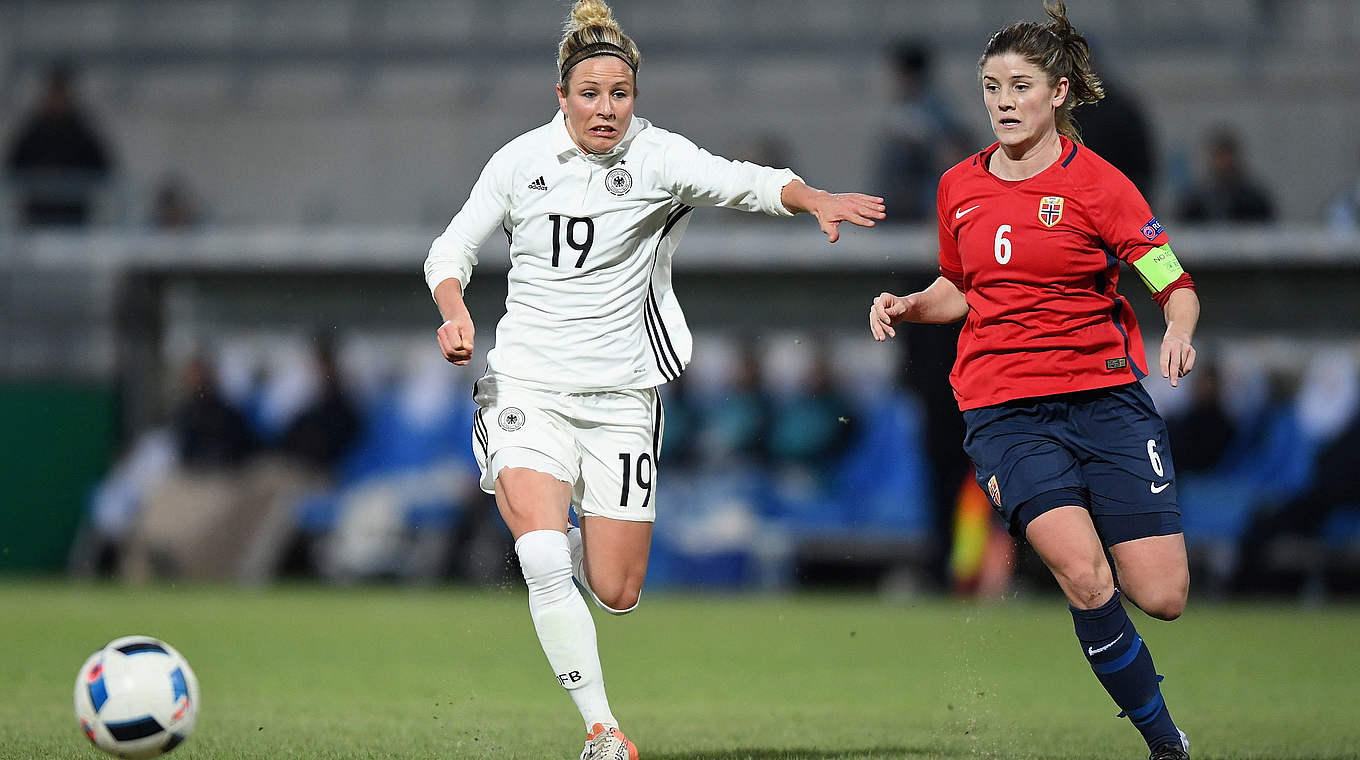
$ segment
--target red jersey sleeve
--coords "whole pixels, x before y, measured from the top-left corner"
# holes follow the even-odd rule
[[[964,292],[964,273],[957,240],[953,232],[946,223],[948,206],[946,199],[950,173],[946,173],[939,183],[937,193],[937,215],[940,274],[951,282],[960,292]]]
[[[1169,238],[1142,195],[1129,179],[1108,163],[1100,161],[1091,178],[1093,195],[1096,199],[1092,216],[1103,245],[1120,260],[1129,264],[1142,273],[1143,268],[1135,265],[1145,256],[1151,254],[1168,260],[1179,271],[1179,265],[1170,249]],[[1152,298],[1163,308],[1173,290],[1194,286],[1190,274],[1181,271],[1166,282],[1161,281],[1149,282],[1145,276],[1144,281],[1152,291]],[[1164,265],[1159,271],[1167,271]]]

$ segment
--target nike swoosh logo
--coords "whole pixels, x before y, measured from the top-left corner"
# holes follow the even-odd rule
[[[1123,637],[1123,631],[1116,638],[1108,644],[1099,648],[1092,648],[1088,647],[1088,656],[1092,656],[1107,650],[1114,646]]]
[[[980,205],[976,205],[966,209],[961,209],[956,211],[956,219],[962,218],[963,216],[980,207]]]
[[[1171,482],[1167,481],[1169,482],[1162,484],[1159,486],[1155,484],[1150,484],[1150,489],[1151,493],[1155,494],[1159,494],[1169,486]]]

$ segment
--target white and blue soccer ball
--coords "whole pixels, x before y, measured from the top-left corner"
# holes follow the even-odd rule
[[[75,714],[82,730],[95,746],[115,756],[126,758],[150,758],[171,750],[186,739],[194,728],[199,706],[199,688],[195,674],[183,656],[166,642],[147,636],[127,636],[113,640],[88,658],[77,675],[74,691]]]

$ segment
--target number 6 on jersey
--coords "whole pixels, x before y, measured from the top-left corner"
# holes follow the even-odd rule
[[[1006,264],[1011,260],[1012,245],[1011,241],[1004,236],[1012,230],[1011,225],[1002,225],[998,227],[994,243],[994,247],[995,257],[999,264]]]

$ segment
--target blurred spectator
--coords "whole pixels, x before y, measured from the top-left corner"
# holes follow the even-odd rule
[[[699,408],[690,389],[686,374],[681,374],[679,378],[662,386],[664,418],[663,440],[661,448],[661,461],[669,471],[672,467],[686,469],[693,467],[698,458],[698,438],[702,421]]]
[[[771,422],[770,403],[762,385],[762,374],[759,353],[754,341],[747,341],[738,349],[737,358],[738,365],[730,387],[718,398],[712,401],[705,415],[701,439],[705,461],[736,465],[764,465],[766,458],[768,434]]]
[[[1213,131],[1206,140],[1207,156],[1206,176],[1202,184],[1190,189],[1181,204],[1179,214],[1184,221],[1203,223],[1226,222],[1271,222],[1274,218],[1273,201],[1262,187],[1248,176],[1238,137],[1231,129],[1224,127]]]
[[[1238,570],[1234,583],[1234,590],[1248,593],[1277,590],[1281,579],[1271,549],[1280,539],[1291,537],[1317,539],[1327,519],[1342,508],[1360,508],[1360,414],[1353,414],[1344,430],[1332,441],[1321,448],[1314,466],[1317,476],[1310,488],[1283,503],[1263,510],[1256,515],[1245,532],[1238,550]],[[1302,548],[1301,553],[1317,552],[1315,547]],[[1305,564],[1318,558],[1300,558]]]
[[[174,437],[168,427],[158,426],[141,433],[119,456],[108,473],[95,487],[90,497],[88,521],[80,528],[70,554],[69,569],[74,576],[84,578],[109,575],[118,568],[121,547],[125,545],[138,520],[144,504],[166,479],[175,466],[177,454]]]
[[[1151,195],[1156,188],[1155,150],[1152,135],[1140,103],[1128,94],[1120,82],[1104,76],[1105,97],[1095,103],[1083,106],[1079,112],[1078,125],[1084,143],[1128,177],[1143,195],[1151,201]]]
[[[1222,403],[1218,368],[1210,362],[1201,362],[1195,369],[1190,389],[1192,398],[1189,407],[1181,414],[1168,416],[1169,439],[1174,441],[1174,461],[1178,470],[1184,472],[1207,472],[1216,468],[1236,436],[1236,427]]]
[[[960,506],[960,490],[972,480],[971,464],[963,450],[964,422],[948,378],[956,356],[961,323],[950,325],[904,325],[906,346],[904,374],[907,388],[920,400],[923,413],[923,448],[929,461],[930,495],[933,517],[932,540],[927,561],[930,578],[938,588],[947,589],[951,586],[950,559],[954,546],[955,512]]]
[[[112,163],[104,143],[76,103],[74,87],[75,73],[68,64],[57,64],[49,71],[40,101],[12,139],[6,159],[6,170],[18,189],[20,223],[27,226],[82,226],[89,222],[92,195],[110,173]]]
[[[192,578],[201,579],[227,576],[236,548],[229,539],[235,526],[241,466],[256,446],[243,415],[221,397],[212,364],[202,355],[191,360],[184,373],[185,399],[173,415],[172,427],[178,463],[164,483],[150,494],[122,552],[122,573],[127,580],[140,583],[155,577]]]
[[[299,414],[283,435],[280,450],[299,462],[323,469],[334,467],[356,439],[360,423],[359,416],[345,388],[341,385],[334,344],[327,336],[313,338],[314,358],[321,383],[320,396]]]
[[[227,402],[221,394],[215,374],[215,367],[207,358],[200,356],[191,360],[185,371],[186,398],[174,415],[173,426],[176,438],[181,466],[189,470],[208,471],[239,467],[254,448],[255,442],[243,414]]]
[[[931,186],[932,200],[933,205],[939,178],[943,173],[978,150],[978,146],[974,143],[971,135],[960,128],[942,133],[935,142],[933,150],[934,164],[932,172],[935,184]]]
[[[151,225],[160,230],[183,230],[198,226],[200,215],[195,201],[186,183],[179,177],[166,177],[158,186],[154,195],[150,216]]]
[[[941,172],[940,142],[964,133],[943,97],[938,93],[932,81],[932,52],[923,42],[903,41],[890,53],[894,93],[873,169],[875,179],[871,190],[884,198],[889,220],[897,222],[926,220],[934,217],[937,185]],[[964,153],[947,158],[943,165],[947,168],[963,158]]]
[[[266,581],[278,573],[295,538],[296,524],[294,509],[300,497],[307,492],[322,490],[332,484],[336,468],[358,438],[361,420],[350,394],[342,384],[333,342],[325,335],[313,337],[313,367],[319,388],[313,400],[302,409],[285,428],[278,445],[252,462],[243,477],[243,494],[236,516],[245,527],[237,576],[243,582],[254,583]]]
[[[811,476],[817,486],[826,488],[848,445],[854,438],[854,405],[834,385],[828,358],[829,347],[812,349],[812,363],[805,387],[776,405],[772,414],[767,448],[771,460],[778,466],[795,468]]]
[[[1278,553],[1271,550],[1284,538],[1317,539],[1327,518],[1343,506],[1360,506],[1360,414],[1360,369],[1353,354],[1347,348],[1320,351],[1308,361],[1291,413],[1298,435],[1286,440],[1291,458],[1305,458],[1301,466],[1290,467],[1286,458],[1255,458],[1250,464],[1274,475],[1279,471],[1298,470],[1294,477],[1282,483],[1286,488],[1258,488],[1263,505],[1246,530],[1237,553],[1238,570],[1234,585],[1238,591],[1271,590],[1280,579],[1280,572],[1318,565],[1322,558],[1316,546],[1296,544],[1293,552]]]

